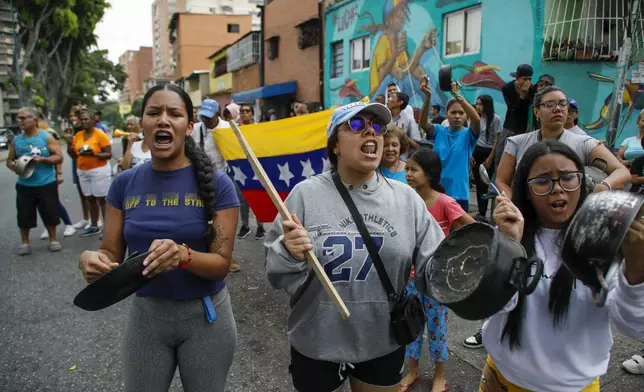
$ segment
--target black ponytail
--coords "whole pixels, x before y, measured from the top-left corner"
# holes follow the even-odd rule
[[[184,153],[191,162],[196,177],[199,190],[199,196],[203,203],[204,211],[209,220],[208,228],[203,237],[209,246],[213,241],[215,236],[212,225],[216,215],[215,210],[215,191],[214,170],[212,162],[205,152],[199,148],[194,140],[191,136],[186,135],[184,142]],[[194,121],[192,101],[188,94],[182,89],[176,85],[172,84],[165,84],[161,85],[157,85],[148,90],[143,99],[142,104],[142,110],[144,114],[148,99],[156,92],[165,90],[174,92],[180,97],[185,106],[189,124]]]

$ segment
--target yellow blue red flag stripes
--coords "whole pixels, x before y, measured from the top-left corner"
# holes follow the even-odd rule
[[[240,130],[262,165],[281,198],[285,199],[296,184],[313,175],[320,173],[328,167],[326,128],[333,110],[327,110],[322,112],[270,122],[241,126]],[[247,202],[260,222],[272,222],[277,215],[277,211],[246,158],[231,128],[216,129],[213,135],[217,146],[222,155],[227,161],[235,181],[239,186]]]

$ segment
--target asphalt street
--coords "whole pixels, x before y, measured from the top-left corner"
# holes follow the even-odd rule
[[[98,249],[98,237],[82,238],[76,236],[62,239],[62,226],[58,232],[64,247],[61,252],[52,254],[47,249],[47,242],[39,239],[43,226],[31,232],[33,254],[25,257],[17,256],[19,241],[15,208],[15,175],[2,165],[0,169],[0,198],[3,202],[0,214],[0,262],[0,392],[49,391],[77,391],[90,392],[121,391],[123,387],[120,351],[130,299],[99,312],[86,312],[72,305],[73,298],[85,285],[78,268],[78,257],[84,249]],[[271,288],[265,277],[262,244],[251,237],[236,241],[234,257],[243,266],[243,272],[229,275],[228,282],[238,329],[238,340],[234,363],[229,375],[227,391],[293,391],[288,372],[289,354],[285,328],[289,302],[285,294]],[[484,349],[471,350],[462,346],[462,340],[477,329],[481,323],[464,321],[451,313],[449,321],[449,339],[451,358],[447,365],[447,375],[452,391],[476,391],[485,357]],[[644,341],[634,341],[616,333],[609,373],[602,380],[602,391],[644,391],[644,376],[628,375],[618,367],[621,362],[644,349]],[[60,188],[61,198],[75,222],[82,216],[77,194],[71,180],[70,162],[66,155],[65,181]],[[432,364],[425,358],[422,362],[423,384],[414,391],[430,391]],[[177,373],[170,391],[182,391]],[[115,141],[115,150],[120,153],[120,141]]]

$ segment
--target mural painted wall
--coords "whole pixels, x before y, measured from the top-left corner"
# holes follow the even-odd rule
[[[555,77],[557,85],[565,90],[580,106],[580,123],[592,135],[603,140],[607,128],[606,113],[616,74],[616,63],[597,61],[542,61],[543,23],[550,0],[349,0],[330,7],[326,12],[325,107],[357,101],[366,95],[373,100],[377,94],[386,94],[386,86],[393,81],[410,96],[410,105],[420,108],[424,99],[419,87],[419,79],[426,74],[431,78],[432,104],[445,104],[450,95],[439,90],[437,77],[440,64],[452,64],[454,78],[461,83],[464,96],[472,102],[481,94],[488,94],[493,97],[497,114],[504,118],[506,109],[500,88],[513,79],[510,75],[520,63],[530,63],[535,70],[534,83],[540,74],[546,73]],[[477,53],[454,56],[444,56],[444,16],[453,12],[480,6],[482,12],[480,49]],[[638,110],[644,109],[644,85],[629,83],[624,98],[623,129],[618,138],[618,142],[637,133],[636,120]],[[364,69],[351,72],[351,40],[366,36],[370,39],[370,65]],[[331,77],[332,60],[332,43],[343,42],[342,70],[337,77]]]

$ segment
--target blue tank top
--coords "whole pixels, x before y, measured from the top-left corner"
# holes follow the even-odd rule
[[[47,140],[49,133],[43,130],[39,130],[37,134],[28,138],[24,132],[14,138],[13,144],[16,158],[24,156],[33,156],[37,155],[43,157],[49,157],[51,153],[48,147]],[[43,186],[56,181],[55,165],[40,163],[36,167],[32,175],[28,179],[18,176],[18,184],[32,187]]]

